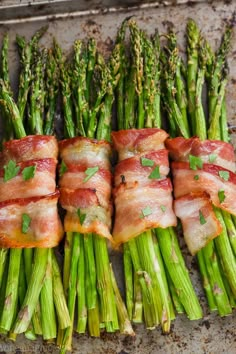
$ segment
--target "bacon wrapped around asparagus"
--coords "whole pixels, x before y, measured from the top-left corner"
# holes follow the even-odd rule
[[[175,209],[177,216],[184,222],[184,226],[185,231],[190,230],[188,232],[184,232],[185,238],[191,253],[194,254],[207,244],[213,238],[217,236],[223,231],[220,223],[212,212],[212,204],[219,208],[236,215],[236,206],[234,196],[236,192],[235,157],[233,147],[230,143],[214,140],[209,140],[201,141],[197,137],[186,139],[180,137],[167,140],[166,145],[170,152],[170,154],[175,161],[172,166],[175,199]],[[189,217],[191,208],[189,208],[188,213],[181,212],[181,207],[185,208],[190,198],[192,199],[191,207],[195,208],[201,198],[204,208],[198,208],[199,218]],[[199,245],[197,245],[196,240],[191,230],[198,230]],[[211,225],[215,227],[208,227],[210,214],[211,216]],[[197,199],[192,196],[197,193]],[[208,203],[205,202],[208,197]],[[200,242],[200,234],[202,236]],[[189,223],[189,228],[186,227]]]
[[[113,233],[114,241],[118,243],[124,243],[149,229],[158,227],[165,228],[171,226],[176,226],[176,217],[173,211],[172,186],[170,181],[167,175],[169,171],[167,150],[163,149],[163,144],[167,134],[161,129],[148,128],[144,129],[133,129],[125,131],[113,132],[112,136],[115,149],[118,150],[119,158],[119,162],[115,169],[115,181],[114,198],[116,211],[116,215]]]
[[[59,183],[61,195],[60,202],[63,208],[67,211],[64,222],[65,232],[94,233],[111,240],[111,218],[112,214],[111,193],[111,166],[110,162],[111,152],[111,147],[109,142],[80,137],[64,140],[59,143],[60,151],[60,155],[62,158],[62,163],[65,167],[65,172],[61,176]]]
[[[55,176],[58,150],[56,139],[53,137],[35,136],[30,136],[17,140],[12,140],[4,144],[2,155],[3,161],[3,168],[0,172],[0,247],[28,248],[37,247],[49,248],[57,246],[62,238],[63,234],[62,225],[57,210],[57,205],[59,193],[54,191],[56,187],[55,180]],[[20,151],[22,151],[22,157],[20,157]]]

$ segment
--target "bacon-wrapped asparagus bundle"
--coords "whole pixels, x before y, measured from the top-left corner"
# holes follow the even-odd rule
[[[235,203],[233,195],[235,191],[235,158],[233,148],[228,142],[228,135],[224,101],[226,80],[226,55],[228,51],[232,30],[232,25],[228,25],[219,50],[214,55],[205,39],[201,37],[200,32],[194,21],[190,20],[187,25],[188,51],[187,85],[188,89],[188,99],[190,124],[179,115],[168,113],[172,128],[172,136],[176,136],[179,132],[184,138],[179,137],[167,141],[167,146],[174,161],[171,166],[174,180],[175,210],[182,222],[185,239],[191,253],[197,255],[210,310],[217,310],[221,316],[230,314],[235,306],[236,265],[235,258],[235,247],[232,235],[236,232],[234,223],[229,213],[235,215]],[[205,77],[207,82],[209,101],[209,123],[206,119],[202,102],[202,89]],[[166,53],[167,62],[173,63],[177,52],[176,43],[173,50],[173,32],[169,38],[170,51]],[[175,86],[176,80],[175,74],[171,92]],[[190,138],[190,130],[197,137]],[[177,105],[177,98],[173,95],[172,99]],[[166,78],[165,90],[169,91]]]
[[[172,195],[172,186],[170,181],[167,177],[169,170],[168,151],[164,148],[164,144],[167,134],[162,129],[149,128],[145,129],[132,129],[124,131],[113,132],[112,137],[115,149],[118,151],[119,158],[119,162],[115,169],[115,181],[114,200],[116,208],[116,212],[115,223],[113,231],[114,240],[117,244],[127,242],[131,239],[150,229],[159,227],[164,228],[172,226],[176,226],[177,222],[172,206],[173,202]]]
[[[76,41],[74,47],[73,77],[71,78],[62,57],[59,47],[57,49],[62,75],[61,85],[64,105],[65,133],[66,139],[59,143],[61,160],[59,185],[61,194],[60,201],[62,206],[66,211],[64,222],[66,234],[64,269],[64,288],[67,295],[69,311],[72,321],[77,320],[76,332],[85,333],[87,329],[91,336],[100,336],[100,328],[110,332],[119,331],[130,335],[134,334],[128,316],[117,287],[114,275],[110,266],[107,244],[107,239],[112,240],[111,232],[112,218],[111,190],[112,186],[111,161],[112,152],[110,143],[111,119],[114,96],[113,92],[118,80],[117,71],[120,65],[119,48],[115,47],[107,64],[97,51],[95,40],[89,39],[87,46],[87,53],[81,41]],[[58,342],[62,351],[71,350],[72,334],[72,329],[68,329],[59,335]],[[76,116],[74,121],[72,113],[73,109],[71,97],[74,98]],[[76,298],[78,302],[78,308],[77,319],[75,315]],[[93,84],[98,89],[95,93]]]
[[[199,319],[202,315],[201,309],[193,288],[178,243],[174,229],[167,226],[176,225],[176,219],[172,209],[172,187],[170,181],[167,177],[169,171],[168,154],[164,147],[164,142],[168,136],[166,132],[160,129],[161,124],[159,87],[160,83],[159,38],[157,32],[152,41],[148,39],[146,34],[139,30],[135,21],[124,22],[119,32],[117,41],[121,44],[122,65],[120,73],[121,79],[117,90],[118,126],[121,131],[112,133],[114,145],[119,155],[119,161],[115,169],[115,182],[114,197],[116,214],[113,235],[118,244],[123,242],[124,252],[124,264],[127,306],[130,318],[136,322],[145,322],[147,328],[154,328],[160,323],[164,332],[169,332],[171,320],[174,316],[172,298],[177,312],[186,312],[189,319]],[[125,56],[124,45],[125,30],[128,23],[131,34],[131,59]]]
[[[1,328],[7,331],[11,331],[9,335],[13,340],[18,333],[25,332],[27,337],[33,339],[35,334],[43,334],[44,339],[51,339],[56,337],[57,329],[55,310],[56,309],[59,328],[64,328],[70,325],[70,319],[66,305],[57,261],[51,248],[58,245],[63,235],[62,227],[57,208],[59,193],[56,189],[55,177],[58,151],[57,141],[54,137],[44,136],[43,131],[39,129],[43,118],[41,108],[43,94],[41,85],[37,97],[38,103],[36,107],[32,105],[31,118],[38,126],[37,133],[42,135],[34,136],[27,136],[22,120],[30,85],[21,87],[21,94],[24,101],[21,113],[15,103],[9,90],[10,84],[1,80],[1,103],[6,125],[14,129],[9,136],[15,136],[18,140],[12,140],[4,143],[1,155],[1,176],[0,180],[1,190],[0,214],[1,232],[1,246],[10,248],[10,261],[8,271],[7,285],[4,294],[0,294],[6,299],[1,315]],[[32,83],[31,103],[36,92],[36,86],[42,84],[44,70],[41,70]],[[36,46],[35,40],[40,38],[38,32],[29,45],[21,41],[23,52],[27,46],[27,55],[32,55],[30,46]],[[23,75],[31,75],[31,59],[27,58],[28,68]],[[42,57],[39,53],[35,67],[42,67]],[[19,297],[20,312],[18,313],[16,305]],[[14,283],[10,278],[14,268]],[[8,294],[12,291],[10,299]],[[54,289],[57,288],[57,295]]]

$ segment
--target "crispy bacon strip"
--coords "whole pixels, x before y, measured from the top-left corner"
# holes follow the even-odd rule
[[[65,231],[85,233],[94,233],[112,240],[110,232],[112,211],[111,202],[111,184],[112,180],[110,160],[112,151],[110,143],[82,137],[63,140],[59,145],[60,155],[66,167],[65,172],[61,177],[59,182],[61,194],[60,202],[63,208],[67,210],[64,222]],[[89,169],[97,168],[96,172],[89,177]]]
[[[164,142],[168,136],[168,135],[164,130],[155,128],[146,128],[144,129],[137,129],[121,130],[116,132],[112,132],[112,138],[115,148],[118,152],[119,156],[119,161],[132,157],[140,153],[142,153],[164,149]]]
[[[83,189],[93,189],[97,196],[101,206],[107,207],[110,202],[111,196],[111,191],[112,175],[110,171],[105,169],[101,168],[87,181],[85,182],[86,175],[85,172],[87,170],[87,166],[83,165],[69,165],[68,163],[66,172],[60,177],[59,184],[60,188],[67,188],[69,187],[72,191],[78,188]]]
[[[214,165],[210,164],[204,164],[203,169],[195,170],[190,169],[189,163],[185,162],[172,162],[172,169],[174,188],[174,193],[176,198],[183,196],[192,192],[202,192],[207,191],[213,204],[218,207],[225,210],[234,215],[236,215],[236,175],[232,172],[225,169],[219,166]],[[227,180],[224,179],[227,177]]]
[[[222,167],[234,172],[236,171],[235,158],[234,149],[232,145],[228,143],[222,141],[216,140],[207,140],[201,141],[198,137],[194,137],[187,139],[182,137],[178,137],[173,139],[167,139],[165,144],[170,153],[171,158],[175,161],[179,161],[188,162],[190,154],[194,156],[200,157],[204,163],[214,163],[214,164]]]
[[[52,158],[57,159],[58,153],[58,144],[56,139],[54,136],[36,135],[30,135],[20,139],[11,140],[4,143],[3,150],[3,158],[1,168],[5,164],[10,160],[13,160],[18,163],[19,162],[26,161],[34,159],[39,159]]]
[[[194,255],[202,248],[206,246],[211,240],[219,235],[222,231],[222,227],[220,222],[216,217],[211,203],[208,194],[204,193],[191,193],[180,198],[174,201],[174,209],[176,214],[180,219],[182,224],[185,241],[191,254]]]
[[[0,203],[0,247],[7,248],[31,248],[35,247],[42,248],[49,248],[57,246],[63,237],[63,231],[61,222],[58,215],[57,204],[59,196],[59,192],[57,190],[56,192],[42,197],[35,197],[10,200]],[[30,218],[30,223],[26,233],[22,232],[23,214],[27,214]]]
[[[150,153],[136,155],[135,157],[128,158],[119,162],[115,168],[115,184],[116,186],[123,182],[132,184],[136,182],[143,186],[150,183],[150,179],[149,177],[154,168],[157,166],[159,167],[160,177],[164,178],[168,175],[169,171],[168,151],[165,149],[160,150],[148,152]],[[153,162],[153,166],[143,166],[143,159],[147,159]]]
[[[164,142],[168,135],[164,130],[151,128],[139,129],[123,130],[111,133],[114,145],[119,155],[119,162],[115,169],[115,188],[113,192],[116,212],[113,234],[114,240],[117,244],[123,243],[139,235],[149,229],[159,227],[164,228],[176,225],[176,217],[172,208],[172,186],[170,180],[166,177],[169,172],[168,153],[164,148]]]
[[[64,227],[66,232],[79,232],[84,234],[89,233],[94,233],[101,236],[112,240],[112,237],[110,233],[111,223],[112,207],[110,202],[107,207],[101,206],[99,199],[97,195],[96,190],[89,188],[77,189],[73,190],[64,188],[61,188],[61,192],[60,201],[62,207],[67,211],[64,222]]]
[[[115,223],[113,231],[113,235],[114,241],[118,244],[123,243],[139,235],[146,230],[159,227],[164,228],[176,225],[176,217],[173,211],[172,205],[173,201],[172,194],[172,186],[169,178],[158,181],[153,181],[148,185],[141,188],[136,187],[135,182],[133,186],[127,187],[125,183],[115,188],[114,195],[116,210],[116,214]],[[146,216],[145,214],[150,214]]]
[[[82,137],[74,137],[76,138],[67,139],[60,142],[59,143],[60,158],[63,160],[65,164],[76,164],[76,165],[80,164],[85,165],[89,167],[97,166],[104,169],[110,170],[110,160],[112,152],[110,143],[106,141],[93,139]]]
[[[4,169],[0,170],[0,202],[5,201],[10,199],[23,198],[30,198],[36,196],[42,196],[53,193],[56,187],[55,178],[56,166],[57,160],[50,158],[46,159],[37,159],[19,163],[16,165],[20,167],[18,174],[13,178],[5,182],[4,179]],[[33,177],[24,181],[23,174],[24,169],[31,166],[35,166],[35,173]]]

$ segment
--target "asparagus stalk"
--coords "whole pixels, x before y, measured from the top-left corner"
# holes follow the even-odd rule
[[[77,287],[78,309],[78,318],[76,331],[79,333],[85,333],[86,331],[87,322],[88,316],[88,311],[86,303],[85,281],[85,259],[83,243],[83,235],[80,235],[80,255],[78,265],[78,274]]]
[[[129,319],[132,320],[133,312],[137,313],[135,309],[134,308],[134,288],[133,284],[135,284],[138,282],[133,280],[134,275],[133,272],[133,268],[132,261],[128,244],[124,244],[124,255],[123,259],[124,265],[124,276],[125,280],[126,298],[127,312],[128,310]],[[136,289],[135,293],[140,293]]]
[[[200,35],[200,32],[195,22],[191,18],[187,24],[187,81],[188,103],[189,117],[190,115],[190,122],[192,131],[195,131],[196,117],[195,117],[196,83],[197,79],[198,61],[198,51]]]
[[[20,249],[12,249],[10,253],[9,262],[9,266],[7,282],[5,296],[3,311],[1,317],[0,324],[0,328],[1,328],[9,332],[12,327],[17,306],[18,294],[19,275],[20,269],[21,258],[22,250]]]
[[[8,249],[4,248],[5,249],[0,249],[0,289],[2,285],[3,276],[7,261],[8,257]]]
[[[54,132],[54,120],[56,109],[59,85],[58,84],[59,69],[57,65],[57,63],[52,50],[50,49],[49,48],[47,56],[46,69],[46,76],[45,81],[46,79],[45,88],[46,93],[45,98],[45,108],[46,112],[43,130],[45,135],[52,135]]]
[[[29,43],[26,42],[25,38],[20,36],[16,36],[16,40],[19,50],[21,66],[21,70],[19,80],[19,87],[17,104],[21,120],[24,120],[25,116],[25,111],[28,99],[28,95],[32,76],[31,68],[33,56],[37,50],[39,40],[43,36],[47,29],[47,27],[43,27],[37,31],[31,39]]]
[[[63,104],[63,108],[65,123],[64,122],[65,132],[65,136],[67,137],[71,137],[75,136],[75,131],[73,119],[72,105],[71,84],[71,80],[70,76],[69,71],[65,62],[65,58],[63,57],[62,52],[60,47],[54,39],[54,46],[55,56],[60,69],[60,78],[61,78],[60,82],[62,94]]]
[[[121,333],[130,335],[134,336],[135,334],[132,327],[130,322],[128,316],[127,310],[124,304],[117,285],[116,280],[112,267],[111,263],[110,265],[111,269],[111,277],[113,289],[115,296],[116,305],[117,309],[120,326],[120,331]]]
[[[209,105],[209,120],[211,125],[215,112],[215,108],[218,100],[219,94],[219,88],[222,81],[222,75],[225,76],[224,69],[226,65],[226,58],[230,48],[230,44],[232,36],[232,24],[227,26],[224,34],[222,40],[222,42],[215,56],[215,59],[211,68],[210,76],[209,81],[208,93]],[[220,134],[220,127],[218,126],[215,134]],[[222,100],[224,98],[224,94],[223,96]]]
[[[130,320],[131,320],[135,323],[142,323],[143,321],[143,305],[142,294],[142,290],[137,273],[134,273],[134,275],[131,273],[133,275],[133,279],[132,278],[129,280],[133,280],[133,281],[131,285],[133,289],[133,298],[134,296],[133,310],[131,314]],[[128,253],[130,257],[130,252],[129,250],[124,252],[124,268],[125,266],[125,259]],[[128,281],[130,277],[130,273],[126,272],[129,273],[124,275],[128,277]],[[128,294],[128,289],[126,285],[126,290]],[[133,272],[133,268],[129,270]],[[131,262],[133,261],[130,258],[130,263]],[[123,245],[127,247],[129,245]],[[126,278],[124,282],[127,282]],[[128,307],[128,301],[127,303],[127,309]]]
[[[41,314],[42,321],[42,325],[43,339],[47,340],[50,339],[56,338],[57,333],[56,318],[53,299],[53,292],[52,269],[52,252],[48,251],[48,257],[46,271],[44,279],[44,283],[40,294]]]

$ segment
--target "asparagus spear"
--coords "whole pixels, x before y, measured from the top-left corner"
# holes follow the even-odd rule
[[[19,50],[20,59],[21,65],[21,70],[19,80],[19,88],[17,104],[19,110],[20,118],[24,121],[25,115],[25,111],[28,98],[29,89],[32,76],[31,68],[32,64],[33,56],[38,49],[38,43],[41,37],[43,36],[47,29],[47,26],[40,29],[36,32],[28,43],[26,42],[25,38],[17,35],[16,40]]]
[[[188,103],[188,108],[189,112],[191,129],[194,131],[196,122],[195,113],[195,105],[196,87],[196,83],[198,64],[198,49],[200,36],[200,32],[194,20],[190,19],[187,24],[187,81]]]
[[[46,79],[45,87],[46,91],[45,100],[45,109],[46,113],[45,117],[44,126],[43,130],[45,135],[52,135],[54,132],[54,121],[56,109],[58,93],[59,83],[58,81],[59,71],[55,57],[52,50],[50,49],[49,48],[47,56],[46,69],[46,76],[45,81]]]

